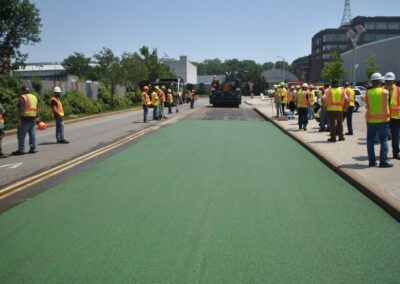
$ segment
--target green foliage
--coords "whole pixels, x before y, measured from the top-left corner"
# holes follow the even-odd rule
[[[32,87],[35,92],[40,93],[42,88],[42,81],[36,77],[33,77],[31,80]]]
[[[126,93],[126,95],[125,95],[128,101],[132,103],[134,105],[140,105],[141,103],[141,93],[139,89],[135,89]]]
[[[103,108],[104,109],[108,109],[118,107],[116,108],[126,107],[132,105],[132,101],[130,99],[131,93],[129,96],[125,95],[124,97],[116,96],[112,97],[112,93],[110,87],[104,85],[100,87],[97,101]]]
[[[321,71],[321,75],[322,79],[326,82],[328,82],[334,79],[339,80],[343,78],[348,72],[347,71],[343,66],[343,62],[342,60],[336,51],[332,52],[333,60],[333,61],[325,63],[324,67]]]
[[[89,66],[91,58],[89,57],[85,57],[83,53],[81,53],[75,52],[74,54],[70,56],[63,60],[62,64],[65,69],[65,73],[78,76],[80,79],[85,80],[89,79],[93,80],[96,79],[94,73],[93,67]]]
[[[98,113],[102,111],[102,105],[98,102],[91,99],[87,97],[82,93],[78,91],[71,91],[66,93],[62,100],[63,105],[66,116],[73,114],[93,114]]]
[[[375,53],[371,53],[365,61],[364,59],[365,64],[368,66],[365,71],[365,73],[368,79],[370,78],[372,74],[380,71],[380,68],[377,64],[376,59],[376,55]]]
[[[28,0],[0,0],[0,59],[0,73],[6,74],[10,71],[11,65],[10,67],[11,62],[14,62],[12,68],[17,69],[25,60],[28,55],[23,53],[19,50],[21,45],[25,45],[39,42],[40,40],[39,33],[40,35],[41,20],[39,16],[39,10]]]
[[[17,109],[20,88],[24,85],[21,79],[17,77],[13,77],[5,75],[0,75],[0,101],[4,108],[6,112],[5,116],[6,125],[8,121],[9,122],[16,123]]]

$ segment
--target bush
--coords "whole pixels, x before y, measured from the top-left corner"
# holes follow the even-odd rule
[[[21,79],[17,77],[5,76],[0,76],[0,102],[3,106],[6,112],[4,116],[5,123],[9,122],[12,124],[16,124],[17,108],[20,89],[23,85],[23,83]]]
[[[114,98],[112,102],[111,95],[111,89],[104,86],[101,86],[99,90],[98,98],[98,102],[101,104],[104,109],[108,109],[125,107],[129,106],[133,104],[131,100],[132,98],[130,93],[128,97],[128,93],[123,97],[121,97],[116,94],[114,94]]]
[[[101,112],[102,108],[101,104],[98,102],[96,102],[91,99],[87,97],[82,93],[78,91],[70,91],[69,93],[68,91],[62,101],[64,110],[66,116],[74,114],[93,114]]]
[[[139,90],[137,89],[133,90],[130,90],[132,91],[126,93],[126,97],[133,105],[137,105],[141,104],[141,94]]]

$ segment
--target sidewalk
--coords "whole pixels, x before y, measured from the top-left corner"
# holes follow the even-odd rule
[[[368,167],[368,160],[366,144],[366,129],[364,116],[365,112],[365,108],[361,108],[358,112],[353,114],[353,122],[354,136],[345,136],[346,141],[333,143],[327,141],[329,134],[328,132],[319,132],[319,127],[318,122],[314,120],[310,120],[306,131],[298,131],[297,116],[294,120],[280,121],[273,119],[276,110],[272,103],[272,99],[267,97],[263,101],[258,97],[253,99],[247,98],[245,103],[251,106],[258,112],[299,142],[323,160],[334,170],[370,197],[382,205],[392,214],[400,218],[400,185],[398,175],[400,171],[400,161],[391,159],[389,162],[394,164],[394,168],[386,168],[382,169],[377,167],[372,168]],[[391,141],[388,141],[389,153],[388,158],[392,157]],[[379,155],[379,151],[380,145],[375,146],[376,155]],[[347,129],[346,123],[344,123],[344,133]],[[320,181],[322,185],[324,181]]]

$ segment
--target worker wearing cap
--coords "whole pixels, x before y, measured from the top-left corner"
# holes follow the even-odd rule
[[[168,109],[168,113],[170,114],[174,113],[172,111],[172,107],[174,102],[174,98],[172,92],[171,88],[170,90],[169,88],[167,91],[167,97]]]
[[[343,118],[343,111],[347,111],[348,100],[344,90],[339,87],[339,81],[335,79],[336,80],[332,80],[330,88],[326,89],[324,97],[325,105],[329,119],[330,125],[330,137],[327,142],[336,142],[336,136],[339,136],[339,141],[344,141],[345,139],[343,133],[343,124],[342,126]]]
[[[151,101],[153,108],[153,120],[158,120],[159,118],[159,113],[158,108],[159,104],[158,87],[157,85],[153,90],[151,94]]]
[[[389,92],[382,87],[384,77],[379,73],[371,74],[372,88],[368,90],[365,96],[366,108],[367,136],[367,147],[369,163],[370,168],[377,165],[374,146],[377,133],[380,141],[380,162],[379,167],[384,168],[392,167],[393,165],[387,162],[388,148],[387,143],[390,119],[389,98]]]
[[[39,115],[38,102],[37,98],[32,94],[30,94],[29,89],[24,86],[21,90],[21,94],[19,98],[18,105],[17,117],[18,125],[17,137],[18,141],[18,150],[13,152],[12,151],[12,155],[24,155],[25,141],[26,134],[28,133],[29,137],[29,144],[30,148],[29,153],[33,154],[37,152],[36,147],[36,133],[35,129],[36,125],[36,121]]]
[[[314,86],[315,85],[311,84],[309,86],[309,93],[310,97],[309,98],[308,115],[308,119],[314,119],[315,115],[314,116],[314,111],[315,95]]]
[[[298,119],[299,130],[303,129],[305,132],[307,129],[308,119],[307,115],[307,111],[309,104],[309,87],[307,83],[303,83],[302,88],[297,94],[296,96]]]
[[[399,140],[400,118],[400,88],[394,84],[396,79],[394,73],[389,72],[384,76],[385,84],[385,88],[389,93],[389,97],[390,119],[390,127],[392,139],[392,144],[393,158],[400,160],[399,147]]]
[[[60,88],[61,87],[56,86],[53,90],[53,96],[50,101],[50,104],[51,112],[56,122],[56,139],[57,143],[66,144],[70,143],[64,137],[64,120],[63,122],[64,112],[63,107],[60,99],[61,97],[62,92]]]
[[[347,111],[343,113],[343,120],[346,120],[347,118],[347,128],[348,132],[344,134],[346,135],[353,135],[353,132],[352,119],[355,103],[355,92],[351,87],[350,89],[350,85],[348,81],[345,81],[343,84],[343,88],[348,98],[348,104]]]
[[[0,158],[4,158],[6,157],[3,152],[2,149],[2,140],[4,136],[4,118],[5,110],[0,102]]]
[[[149,88],[148,86],[144,86],[143,89],[141,99],[142,97],[142,105],[144,113],[143,114],[143,122],[146,123],[147,123],[147,118],[149,105],[151,105],[151,102],[148,94]]]

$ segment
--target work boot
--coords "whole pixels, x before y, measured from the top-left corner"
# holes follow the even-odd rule
[[[36,149],[30,149],[28,153],[30,154],[34,154],[38,152]]]
[[[330,138],[326,140],[329,142],[336,142],[336,139]]]
[[[20,155],[24,155],[26,153],[23,151],[18,150],[13,152],[12,151],[12,155],[16,156]]]
[[[62,144],[67,144],[70,142],[65,139],[61,139],[63,140],[58,140],[57,143]]]
[[[377,162],[375,161],[371,162],[369,162],[369,167],[373,167],[377,166]]]
[[[400,160],[400,155],[398,154],[396,155],[394,155],[393,158],[394,159]]]
[[[393,164],[391,164],[387,162],[381,162],[379,165],[380,168],[388,168],[393,167]]]
[[[352,132],[348,132],[346,133],[345,134],[345,135],[349,135],[350,136],[354,134]]]
[[[341,141],[345,141],[345,138],[343,137],[341,137],[337,140]]]

